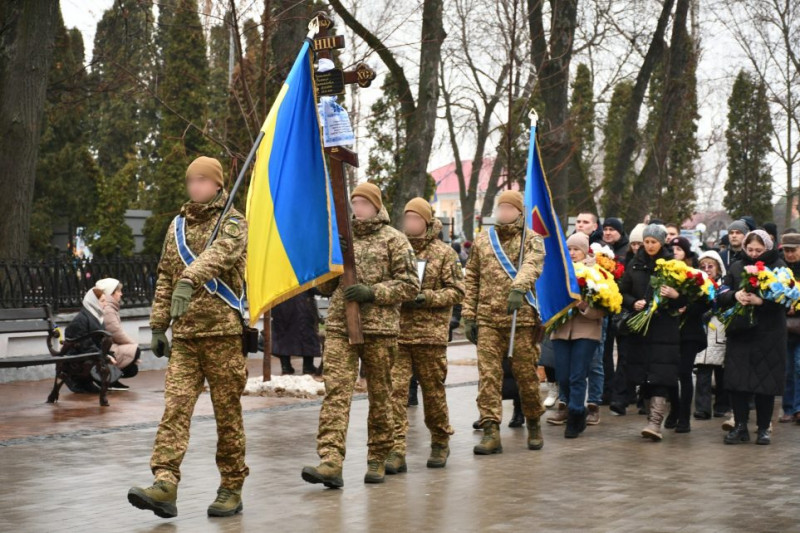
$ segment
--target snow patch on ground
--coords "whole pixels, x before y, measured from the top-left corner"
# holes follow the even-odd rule
[[[262,376],[249,378],[244,391],[243,395],[287,397],[312,398],[319,396],[324,396],[325,392],[324,383],[318,381],[309,375],[284,375],[280,376],[273,376],[270,381],[264,382]]]

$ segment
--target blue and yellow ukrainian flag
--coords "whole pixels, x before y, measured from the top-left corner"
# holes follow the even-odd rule
[[[308,40],[302,48],[262,127],[264,136],[257,153],[254,171],[247,197],[248,253],[246,276],[251,325],[255,323],[261,315],[275,305],[309,288],[341,274],[343,265],[330,181],[325,164],[313,79],[313,58]]]
[[[580,290],[570,257],[568,253],[565,236],[553,205],[550,189],[542,165],[541,156],[536,140],[536,126],[534,121],[531,128],[524,200],[528,226],[544,238],[546,256],[543,271],[536,283],[536,293],[542,321],[547,326],[568,311],[580,296]]]

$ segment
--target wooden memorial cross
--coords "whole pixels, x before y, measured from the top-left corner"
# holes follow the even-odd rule
[[[344,267],[344,272],[340,282],[345,287],[357,284],[352,236],[350,207],[345,180],[344,163],[358,168],[358,154],[344,147],[326,147],[325,152],[329,155],[332,189],[339,233],[344,240],[342,248]],[[354,70],[344,71],[337,69],[315,73],[315,84],[317,88],[317,97],[343,94],[347,84],[357,84],[361,87],[368,87],[375,78],[375,73],[367,64],[359,63]],[[340,35],[330,35],[333,28],[333,20],[324,12],[320,12],[315,15],[319,30],[313,41],[314,50],[318,58],[332,59],[331,50],[345,48],[345,38]],[[347,329],[350,344],[363,344],[363,334],[361,324],[359,303],[355,302],[346,302]]]

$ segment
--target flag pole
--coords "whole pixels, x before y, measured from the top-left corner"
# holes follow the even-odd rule
[[[520,272],[523,264],[524,256],[524,252],[527,230],[527,212],[524,212],[523,215],[523,226],[521,236],[521,242],[517,268],[517,275]],[[518,310],[513,311],[509,342],[509,346],[507,354],[508,358],[512,358],[514,349]],[[538,116],[534,108],[532,108],[529,114],[531,122],[532,137],[535,139],[537,124],[538,126]],[[523,208],[527,211],[529,206],[524,206],[523,202]],[[526,184],[528,187],[530,184]]]
[[[244,163],[230,192],[226,203],[216,223],[213,231],[206,244],[205,249],[210,246],[217,236],[223,220],[228,211],[232,208],[236,193],[244,180],[246,172],[250,166],[264,136],[264,132],[260,130],[258,135],[255,140],[254,144]]]
[[[244,181],[246,173],[250,166],[265,135],[263,130],[260,130],[231,190],[227,201],[216,223],[213,231],[206,244],[205,248],[208,248],[213,242],[217,236],[224,218],[228,211],[232,208],[236,194],[239,188]],[[318,20],[316,17],[309,22],[308,27],[309,30],[305,40],[311,39],[319,32],[319,25]]]

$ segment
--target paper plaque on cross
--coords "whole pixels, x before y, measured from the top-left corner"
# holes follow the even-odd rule
[[[319,111],[321,119],[323,132],[323,143],[325,147],[346,146],[352,146],[355,142],[355,137],[347,111],[340,105],[336,101],[336,97],[321,97],[319,104]]]

